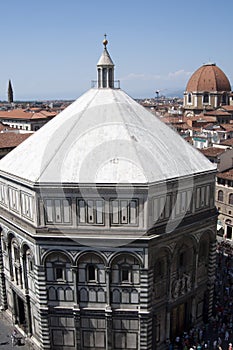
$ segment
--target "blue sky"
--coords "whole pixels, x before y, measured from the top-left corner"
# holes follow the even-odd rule
[[[107,32],[108,49],[115,64],[115,78],[121,80],[121,88],[134,98],[154,97],[156,89],[165,94],[179,90],[184,90],[190,75],[204,63],[211,61],[216,63],[225,73],[233,86],[233,60],[232,25],[233,1],[199,0],[192,1],[182,0],[119,0],[115,1],[99,0],[13,0],[9,1],[3,0],[1,4],[1,14],[0,29],[1,33],[0,100],[7,100],[8,79],[12,81],[15,99],[25,100],[30,99],[75,99],[91,87],[90,81],[96,79],[96,64],[103,50],[102,40]]]

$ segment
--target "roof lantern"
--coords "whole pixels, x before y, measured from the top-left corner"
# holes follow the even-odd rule
[[[97,78],[98,82],[98,88],[114,88],[114,64],[107,49],[108,40],[106,38],[107,35],[105,33],[105,39],[103,40],[104,50],[97,64],[97,68],[98,76]]]

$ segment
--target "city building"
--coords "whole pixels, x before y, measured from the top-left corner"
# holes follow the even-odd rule
[[[221,236],[228,240],[233,241],[233,168],[228,169],[228,170],[218,173],[216,179],[216,206],[219,213],[218,220],[218,231]]]
[[[211,162],[216,164],[218,172],[223,172],[229,169],[233,166],[233,149],[228,147],[219,147],[215,146],[217,147],[208,147],[200,150],[200,152],[206,156]]]
[[[29,133],[25,134],[13,132],[3,132],[5,133],[0,132],[0,159],[2,158],[16,147],[22,142],[28,138],[31,134]]]
[[[22,142],[29,137],[32,133],[27,132],[25,133],[21,130],[15,129],[7,126],[0,123],[0,159],[2,158],[16,147]]]
[[[201,112],[205,112],[212,111],[218,107],[232,104],[232,99],[231,86],[229,81],[227,77],[223,71],[214,63],[207,63],[197,69],[190,78],[187,84],[186,89],[184,93],[184,100],[183,104],[184,110],[184,114],[189,117],[200,114]]]
[[[218,234],[228,240],[232,241],[233,237],[233,230],[232,232],[233,224],[233,163],[233,148],[227,145],[218,145],[214,147],[208,147],[200,150],[200,152],[206,156],[211,162],[216,164],[218,170],[216,178],[216,192],[215,194],[216,206],[219,215],[218,218],[217,230]]]
[[[57,112],[44,110],[42,109],[34,108],[36,109],[30,108],[24,109],[16,108],[18,109],[0,110],[0,119],[1,123],[7,126],[8,126],[22,130],[25,132],[28,131],[30,132],[38,130],[40,128],[55,116],[56,116]]]
[[[71,350],[76,349],[137,349],[144,350],[165,349],[167,338],[171,339],[193,326],[197,326],[208,320],[212,313],[215,272],[216,234],[217,216],[214,199],[216,166],[176,133],[119,88],[115,88],[114,75],[115,67],[107,49],[106,38],[103,52],[97,65],[98,86],[89,90],[0,161],[0,221],[1,227],[0,274],[0,295],[1,307],[21,331],[29,337],[37,349]]]

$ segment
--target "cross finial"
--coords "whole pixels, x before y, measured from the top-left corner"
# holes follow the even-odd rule
[[[103,44],[106,50],[107,43],[108,45],[108,40],[106,39],[107,35],[106,32],[104,35],[105,39],[103,40]]]

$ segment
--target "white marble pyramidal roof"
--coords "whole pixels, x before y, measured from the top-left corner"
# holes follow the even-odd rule
[[[107,49],[108,48],[105,48],[97,64],[97,66],[103,65],[104,66],[108,65],[113,66],[114,64]]]
[[[73,103],[29,138],[12,151],[0,161],[0,172],[15,177],[34,183],[99,184],[146,184],[215,170],[215,166],[204,156],[184,140],[174,131],[130,97],[121,89],[105,88],[94,88],[86,92]]]

